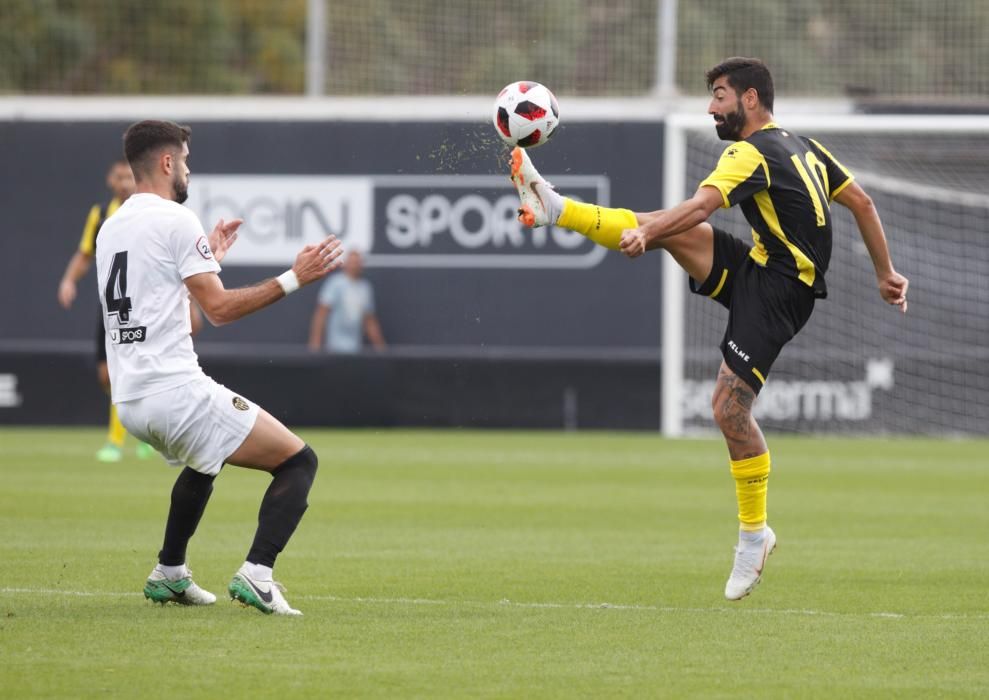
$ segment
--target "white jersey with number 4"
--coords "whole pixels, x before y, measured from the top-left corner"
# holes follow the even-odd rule
[[[204,376],[193,348],[188,293],[183,280],[195,274],[220,271],[202,226],[195,214],[180,204],[149,193],[139,193],[131,196],[104,224],[98,233],[96,255],[98,285],[104,320],[108,366],[114,403],[137,399],[177,387]]]

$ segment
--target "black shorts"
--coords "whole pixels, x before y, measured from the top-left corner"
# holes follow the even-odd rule
[[[96,349],[96,354],[98,362],[103,363],[107,363],[107,357],[105,341],[105,333],[102,309],[100,306],[96,327],[95,341]]]
[[[699,285],[691,278],[690,291],[710,297],[729,309],[728,325],[720,347],[727,366],[758,394],[767,379],[771,367],[784,345],[791,340],[804,325],[813,311],[815,299],[813,290],[798,280],[760,266],[749,255],[751,246],[722,230],[714,228],[714,260],[710,277]]]

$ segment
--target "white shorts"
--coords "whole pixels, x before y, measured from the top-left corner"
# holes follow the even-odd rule
[[[121,422],[131,434],[153,446],[173,466],[188,466],[203,474],[216,475],[228,457],[238,449],[253,428],[259,412],[259,407],[206,376],[176,388],[137,399],[117,403],[116,408]]]

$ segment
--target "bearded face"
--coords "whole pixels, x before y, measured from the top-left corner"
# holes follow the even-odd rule
[[[724,113],[714,113],[717,136],[722,140],[737,141],[741,139],[741,134],[747,123],[747,117],[739,100],[735,109]]]
[[[177,169],[173,174],[172,185],[173,195],[172,200],[180,204],[184,203],[188,197],[188,176],[183,173],[179,173]]]
[[[720,139],[734,141],[741,140],[743,132],[746,128],[748,119],[743,106],[742,98],[731,85],[726,76],[721,76],[712,84],[712,97],[708,110],[715,122],[716,131]]]

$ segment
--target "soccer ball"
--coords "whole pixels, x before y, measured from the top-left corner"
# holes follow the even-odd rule
[[[556,98],[549,89],[539,83],[528,81],[518,81],[503,88],[495,100],[493,122],[498,133],[508,145],[526,148],[542,145],[551,138],[559,124],[559,108]]]

